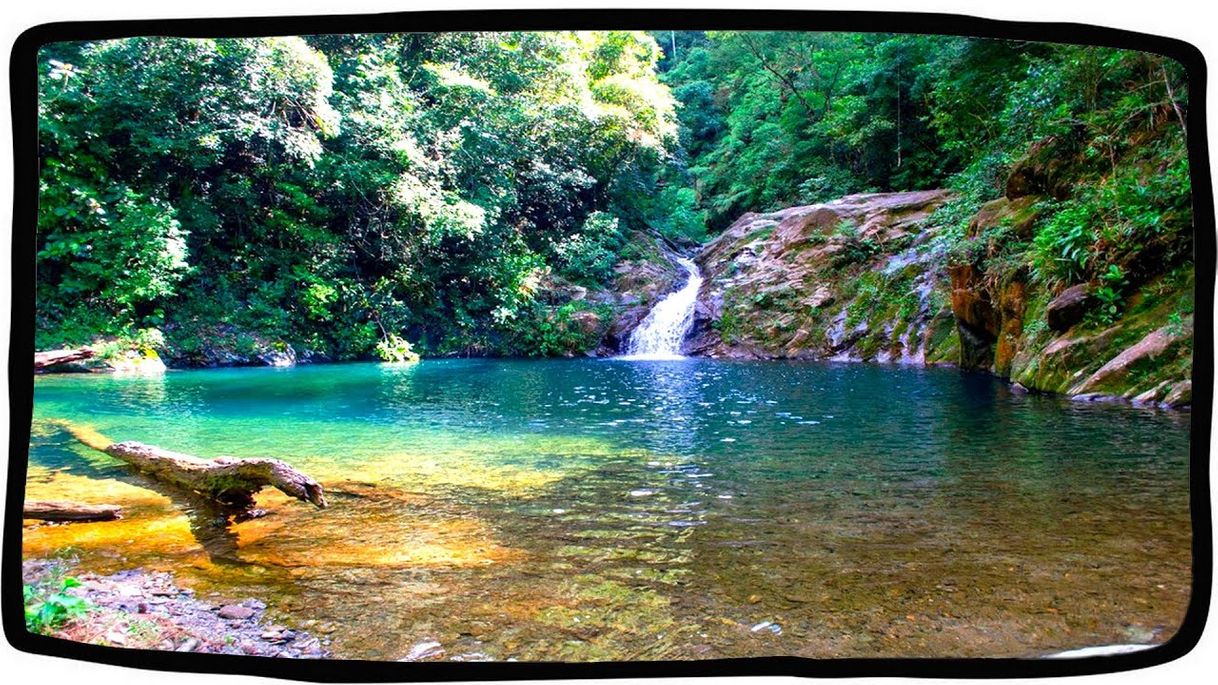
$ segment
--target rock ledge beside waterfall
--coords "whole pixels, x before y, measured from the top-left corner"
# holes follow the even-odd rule
[[[1117,320],[1100,325],[1085,315],[1094,304],[1085,287],[1051,289],[1035,283],[1019,269],[997,282],[948,248],[953,244],[945,227],[936,225],[934,211],[952,198],[948,191],[932,191],[852,195],[824,204],[793,207],[770,213],[744,215],[710,243],[695,257],[706,278],[698,297],[694,325],[685,347],[689,354],[722,358],[851,360],[930,365],[947,364],[992,372],[1026,389],[1065,394],[1088,400],[1118,398],[1140,403],[1182,407],[1191,403],[1192,315],[1180,318],[1181,309],[1191,312],[1192,272],[1161,274],[1143,285]],[[1030,196],[987,203],[969,222],[967,240],[974,240],[998,226],[1020,239],[1030,235],[1039,198]]]

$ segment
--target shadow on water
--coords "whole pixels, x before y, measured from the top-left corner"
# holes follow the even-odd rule
[[[223,505],[194,491],[150,478],[132,467],[100,454],[95,458],[85,458],[79,450],[85,450],[67,430],[56,426],[50,434],[39,437],[32,447],[42,454],[58,454],[50,460],[61,464],[77,475],[94,479],[108,479],[151,491],[168,499],[173,506],[187,517],[191,533],[213,563],[236,565],[245,565],[238,555],[238,537],[233,528],[234,518],[238,518],[242,512]]]

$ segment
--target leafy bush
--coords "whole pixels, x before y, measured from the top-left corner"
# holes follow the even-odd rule
[[[394,363],[412,363],[420,361],[419,355],[414,352],[410,343],[394,333],[390,333],[376,345],[375,352],[382,361]]]
[[[1093,255],[1092,247],[1098,237],[1093,227],[1094,207],[1081,200],[1071,200],[1057,205],[1051,210],[1050,217],[1036,234],[1033,241],[1034,251],[1032,263],[1034,277],[1041,282],[1050,283],[1054,282],[1073,283],[1085,280]]]
[[[1123,291],[1128,283],[1124,273],[1121,268],[1115,265],[1109,265],[1108,269],[1101,276],[1101,285],[1094,290],[1093,294],[1099,302],[1100,306],[1092,311],[1092,315],[1097,322],[1104,325],[1109,325],[1116,321],[1123,309],[1124,297]]]
[[[515,354],[536,357],[557,357],[584,354],[594,349],[601,339],[612,312],[608,306],[594,306],[582,301],[575,301],[556,307],[551,307],[535,302],[516,319],[511,322],[508,333],[510,339],[509,350]]]
[[[1048,218],[1043,222],[1034,239],[1033,273],[1040,281],[1072,283],[1105,276],[1097,269],[1105,264],[1118,266],[1129,263],[1148,250],[1159,256],[1159,260],[1173,263],[1187,255],[1191,228],[1191,197],[1186,160],[1182,158],[1168,164],[1164,173],[1147,172],[1134,163],[1120,165],[1108,176],[1097,182],[1079,185],[1073,198],[1049,206]]]
[[[554,248],[558,261],[560,274],[571,281],[595,285],[607,283],[612,276],[614,266],[618,259],[618,252],[624,244],[618,218],[603,212],[592,212],[585,221],[580,231],[556,244]]]

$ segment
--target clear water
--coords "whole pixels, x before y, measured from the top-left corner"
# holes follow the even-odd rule
[[[682,359],[681,346],[693,325],[697,295],[704,280],[695,264],[689,259],[677,258],[678,264],[685,270],[687,278],[684,285],[658,302],[633,332],[627,342],[625,359],[661,361]]]
[[[1179,625],[1191,590],[1188,474],[1189,414],[1012,394],[997,380],[947,369],[826,363],[686,361],[675,362],[431,360],[412,366],[366,364],[171,372],[160,378],[45,376],[37,378],[28,497],[123,503],[128,515],[120,522],[26,528],[26,555],[48,555],[69,546],[84,567],[106,572],[138,565],[171,570],[205,596],[264,598],[279,621],[330,636],[338,656],[396,660],[424,639],[441,641],[448,658],[579,660],[731,657],[770,654],[816,656],[1032,656],[1098,644],[1165,641]],[[278,456],[315,475],[329,490],[332,506],[323,512],[268,491],[259,497],[269,516],[218,529],[196,502],[166,493],[71,438],[57,420],[90,427],[115,440],[138,440],[197,455]]]

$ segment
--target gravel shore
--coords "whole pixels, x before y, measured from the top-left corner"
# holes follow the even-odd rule
[[[75,619],[60,627],[52,635],[66,639],[117,647],[295,658],[329,658],[328,640],[290,627],[268,623],[265,616],[266,603],[253,598],[230,604],[211,604],[196,598],[191,590],[177,586],[171,574],[134,569],[104,576],[88,573],[73,573],[64,562],[55,560],[28,560],[23,563],[23,581],[28,585],[37,585],[69,574],[81,583],[68,591],[87,600],[91,608],[84,617]]]

